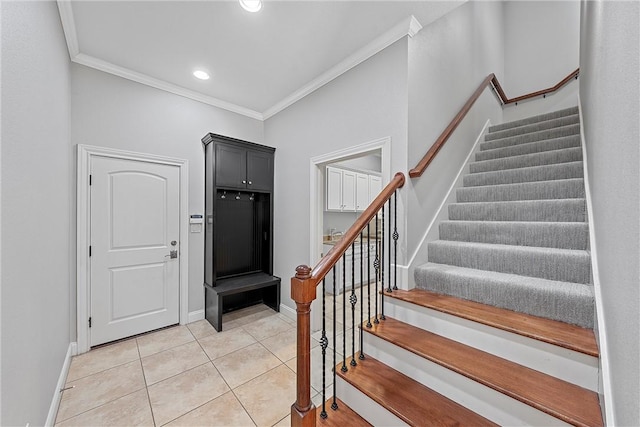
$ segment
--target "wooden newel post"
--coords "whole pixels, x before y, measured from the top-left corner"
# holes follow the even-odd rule
[[[311,278],[311,268],[305,265],[296,267],[296,274],[291,280],[291,297],[296,302],[297,320],[297,384],[296,401],[291,408],[291,426],[315,426],[316,418],[316,407],[312,404],[310,392],[311,366],[310,339],[311,335],[310,324],[310,309],[311,303],[316,297],[316,284]]]

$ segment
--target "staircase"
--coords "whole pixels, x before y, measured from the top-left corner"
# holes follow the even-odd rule
[[[440,240],[428,243],[429,262],[415,270],[416,290],[384,292],[384,319],[369,326],[362,322],[364,358],[347,359],[348,370],[336,365],[336,395],[341,399],[338,411],[329,410],[328,419],[318,418],[317,425],[349,425],[349,414],[353,414],[353,425],[556,425],[603,426],[598,394],[598,350],[592,329],[594,313],[581,152],[577,108],[573,108],[491,127],[457,194],[457,202],[449,205],[449,220],[440,223]]]

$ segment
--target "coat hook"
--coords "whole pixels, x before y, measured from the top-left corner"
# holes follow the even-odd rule
[[[236,200],[240,200],[241,196],[240,197],[240,192],[238,192],[237,196],[235,198]]]
[[[227,198],[226,197],[226,191],[223,191],[223,193],[220,198],[223,199]]]
[[[252,193],[249,199],[250,201],[254,201],[255,195],[256,194]]]

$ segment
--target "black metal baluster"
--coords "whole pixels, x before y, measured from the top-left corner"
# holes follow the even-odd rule
[[[352,242],[351,250],[352,252],[352,261],[351,265],[352,269],[352,277],[351,286],[352,284],[350,299],[352,319],[352,357],[350,363],[352,367],[357,365],[355,358],[355,306],[357,302],[357,297],[355,291],[355,242]]]
[[[361,230],[360,235],[360,296],[360,311],[359,334],[359,338],[360,350],[359,359],[365,359],[362,351],[363,343],[363,333],[362,329],[363,319],[363,304],[364,300],[363,296],[364,284],[363,258],[364,253],[363,250],[363,233]],[[355,328],[354,331],[355,334]]]
[[[392,236],[391,227],[391,201],[389,198],[388,205],[388,238],[387,236],[388,244],[388,285],[387,292],[392,293],[391,280],[391,234]]]
[[[326,349],[328,345],[328,340],[326,336],[326,311],[325,307],[326,303],[325,299],[326,293],[325,283],[325,279],[323,279],[322,284],[322,331],[320,343],[322,351],[322,409],[320,414],[320,418],[327,419],[325,390],[326,388]]]
[[[371,319],[371,300],[370,283],[371,263],[370,254],[371,256],[370,250],[371,246],[370,241],[368,238],[367,255],[367,291],[368,299],[367,297],[368,305],[368,312],[366,328],[372,328]],[[370,236],[370,223],[367,224],[367,236],[371,237]]]
[[[375,234],[376,238],[375,255],[374,263],[375,275],[375,316],[374,323],[377,324],[379,323],[378,312],[378,287],[380,268],[379,249],[378,226],[378,213],[376,213],[375,220]]]
[[[342,373],[348,371],[346,364],[346,297],[345,299],[346,293],[346,256],[344,255],[342,256],[343,264],[343,277],[342,288],[343,310],[343,364],[341,368]]]
[[[384,313],[384,290],[385,292],[384,283],[384,269],[385,265],[384,260],[385,246],[384,242],[385,234],[385,225],[384,204],[381,210],[381,242],[382,240],[381,249],[380,263],[381,279],[381,292],[380,297],[381,311],[380,320],[386,320]]]
[[[397,246],[399,235],[397,229],[397,191],[394,191],[394,230],[393,234],[394,246],[394,283],[393,290],[398,290],[397,283]]]
[[[336,350],[337,346],[336,335],[336,319],[337,315],[336,304],[336,279],[337,281],[336,272],[336,268],[334,265],[333,269],[333,342],[333,363],[332,367],[333,375],[333,401],[331,407],[334,411],[338,409],[336,394]]]

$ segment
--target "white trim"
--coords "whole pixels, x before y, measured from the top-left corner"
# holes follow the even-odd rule
[[[596,235],[593,220],[593,207],[591,195],[588,168],[587,155],[580,95],[578,93],[578,102],[580,126],[580,136],[583,161],[583,176],[584,180],[589,234],[589,242],[591,257],[591,263],[596,311],[598,342],[600,357],[600,373],[602,380],[602,392],[604,396],[604,425],[616,425],[615,416],[613,409],[613,397],[611,379],[610,373],[611,371],[607,338],[603,303],[602,298],[602,289],[599,274],[597,246],[596,243]]]
[[[297,314],[296,310],[282,303],[280,305],[280,312],[288,318],[294,321],[297,321]]]
[[[348,71],[378,53],[392,44],[406,36],[412,37],[423,27],[413,15],[411,15],[357,51],[291,94],[267,109],[262,114],[265,120],[273,116]]]
[[[71,358],[77,354],[77,343],[72,341],[69,345],[54,392],[46,420],[44,425],[47,427],[54,426],[62,395],[61,391],[65,385],[71,361]]]
[[[57,4],[68,49],[70,58],[73,59],[80,53],[74,17],[70,0],[57,0]]]
[[[485,124],[459,170],[446,195],[443,199],[439,207],[428,226],[419,244],[416,248],[408,263],[408,266],[413,265],[415,258],[424,244],[433,227],[438,223],[441,213],[445,206],[449,204],[449,200],[453,192],[457,187],[458,182],[461,176],[466,169],[470,159],[487,130],[490,125],[490,120],[488,119]]]
[[[98,156],[171,165],[180,167],[180,246],[179,320],[180,324],[188,324],[188,264],[189,254],[188,205],[189,173],[187,160],[101,147],[78,144],[77,149],[77,247],[76,262],[77,288],[76,292],[77,304],[76,320],[77,328],[77,351],[82,354],[90,349],[89,329],[87,322],[89,316],[90,298],[89,287],[90,267],[88,253],[90,238],[89,184],[88,180],[91,156]]]
[[[205,319],[205,311],[206,310],[203,309],[194,311],[188,313],[188,319],[187,323],[192,323],[201,320]]]

